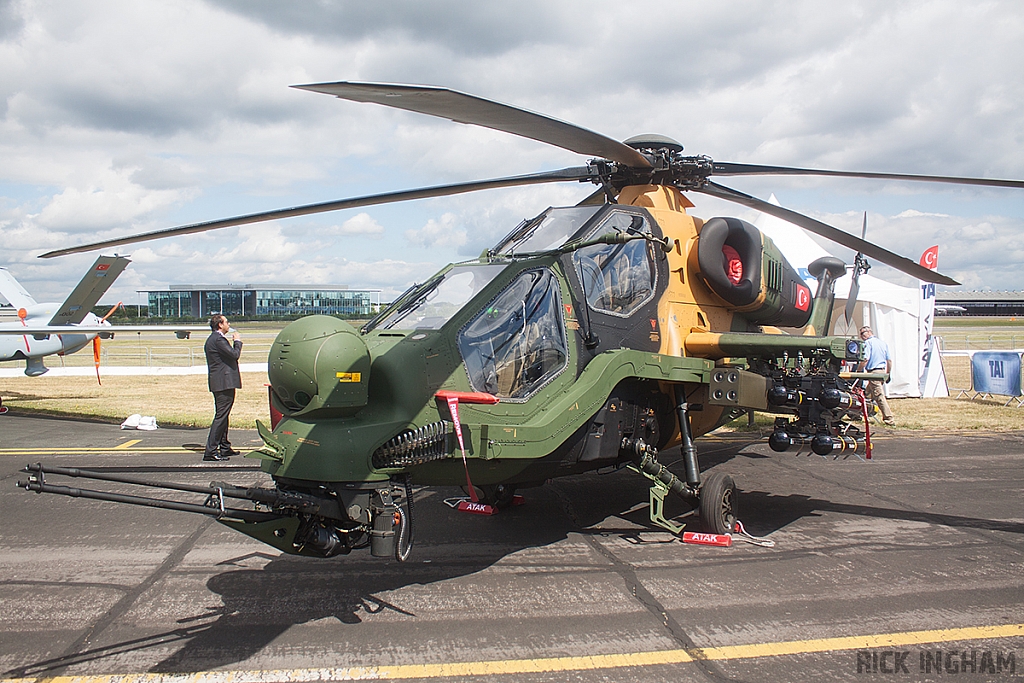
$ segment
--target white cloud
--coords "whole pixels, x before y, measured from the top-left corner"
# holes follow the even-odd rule
[[[41,228],[59,229],[63,232],[79,232],[105,230],[118,225],[123,232],[136,219],[181,201],[188,196],[187,192],[176,190],[149,190],[130,180],[136,169],[123,169],[98,174],[95,185],[83,188],[71,187],[54,196],[39,214],[31,217],[34,223]]]
[[[659,17],[656,26],[623,25],[620,5],[608,1],[501,4],[448,0],[437,3],[273,3],[226,0],[135,3],[128,0],[83,0],[70,5],[20,0],[0,12],[0,235],[0,265],[28,265],[44,249],[287,206],[581,164],[587,157],[506,134],[288,88],[290,84],[338,80],[378,80],[444,85],[554,116],[620,139],[646,131],[675,136],[691,153],[740,162],[947,175],[1023,178],[1024,82],[1017,73],[1024,58],[1024,5],[1007,0],[968,4],[951,0],[858,0],[843,4],[748,2],[740,12],[734,4],[643,0],[630,6],[633,16]],[[241,276],[263,282],[302,279],[398,289],[451,261],[472,256],[548,205],[573,204],[593,188],[571,184],[510,189],[381,207],[146,243],[134,249],[138,284]],[[784,204],[858,234],[861,211],[870,211],[869,239],[914,258],[922,248],[940,242],[940,261],[984,286],[1024,288],[1024,271],[999,264],[1020,256],[1024,191],[815,178],[724,178],[724,184],[763,197],[776,190]],[[62,297],[92,259],[88,256],[33,266],[34,285]],[[748,210],[694,194],[698,216],[751,216]],[[387,230],[406,236],[396,262],[380,260]],[[124,277],[119,292],[137,286]]]
[[[363,236],[367,236],[378,240],[385,232],[385,228],[372,218],[369,213],[360,213],[341,224],[328,229],[329,234]]]
[[[920,218],[924,217],[937,218],[949,218],[949,214],[937,213],[928,213],[910,209],[909,209],[896,215],[895,218]]]
[[[406,239],[413,245],[426,248],[433,247],[459,247],[466,243],[467,239],[466,231],[459,226],[459,222],[453,213],[444,213],[439,220],[431,218],[421,229],[410,229],[405,232]]]

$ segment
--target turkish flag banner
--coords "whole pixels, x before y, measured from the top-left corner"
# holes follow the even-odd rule
[[[920,261],[920,265],[926,268],[934,270],[937,268],[938,245],[935,245],[926,250],[922,255]]]

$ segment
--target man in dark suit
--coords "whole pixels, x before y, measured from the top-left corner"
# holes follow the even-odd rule
[[[239,333],[231,329],[225,316],[218,314],[211,316],[210,325],[212,332],[204,346],[208,369],[209,390],[213,393],[215,404],[215,415],[209,434],[203,461],[220,461],[240,453],[232,448],[227,436],[230,412],[234,402],[236,389],[241,388],[241,381],[238,363],[242,347]],[[227,341],[230,333],[233,342]]]

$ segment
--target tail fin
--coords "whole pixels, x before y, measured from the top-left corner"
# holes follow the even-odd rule
[[[20,308],[25,308],[37,303],[31,296],[6,268],[0,268],[0,293],[16,310]]]
[[[78,324],[82,321],[130,262],[127,258],[116,256],[100,256],[73,291],[64,302],[48,324],[53,325]]]

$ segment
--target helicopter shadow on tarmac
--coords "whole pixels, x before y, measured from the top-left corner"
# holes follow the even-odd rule
[[[415,609],[403,605],[393,594],[408,586],[437,584],[474,575],[523,550],[552,546],[576,534],[634,534],[653,530],[645,506],[636,503],[647,500],[649,481],[631,472],[621,470],[557,479],[542,487],[523,491],[527,502],[490,517],[460,513],[443,504],[444,499],[462,495],[456,488],[421,489],[415,496],[414,520],[417,537],[410,561],[404,564],[357,555],[320,560],[290,556],[274,557],[260,568],[246,567],[252,556],[226,561],[242,565],[212,576],[205,585],[221,599],[221,608],[180,620],[185,646],[150,669],[154,673],[172,673],[227,666],[251,658],[293,626],[323,619],[335,619],[339,628],[362,625],[367,617],[387,610],[416,620]],[[199,627],[195,623],[211,617],[215,619]],[[680,502],[678,512],[688,508]]]
[[[620,470],[558,479],[541,488],[525,490],[526,504],[489,517],[458,513],[442,503],[445,498],[462,494],[457,488],[419,489],[415,499],[416,544],[409,562],[402,564],[358,554],[323,560],[258,552],[222,561],[223,570],[207,579],[206,588],[220,598],[221,605],[178,619],[176,628],[19,667],[5,675],[30,676],[58,674],[72,666],[184,641],[175,652],[149,668],[151,673],[181,673],[230,666],[254,657],[294,626],[327,619],[333,641],[344,641],[347,628],[379,627],[371,623],[374,615],[390,611],[406,619],[417,620],[416,608],[403,603],[399,590],[413,586],[429,586],[473,576],[525,549],[550,547],[573,536],[602,535],[634,539],[657,529],[650,524],[646,507],[648,481],[632,472]],[[1024,533],[1024,524],[834,501],[802,495],[776,495],[756,490],[741,491],[741,513],[751,534],[769,535],[805,518],[834,513],[866,517],[916,521],[947,526]],[[739,440],[716,445],[702,444],[701,466],[704,471],[740,458],[769,458],[746,447],[752,442]],[[688,510],[683,502],[672,502],[667,513],[675,516]],[[665,464],[678,461],[678,452],[665,451]],[[681,471],[681,461],[672,467]]]
[[[410,561],[403,564],[362,555],[321,560],[281,555],[259,568],[244,567],[247,558],[235,558],[244,568],[233,568],[211,577],[205,585],[222,600],[222,607],[210,613],[182,620],[184,628],[189,620],[217,617],[203,628],[192,630],[184,647],[149,669],[154,673],[174,673],[225,666],[251,658],[293,626],[327,618],[336,620],[338,628],[359,626],[370,616],[389,610],[415,621],[416,609],[403,605],[393,594],[408,586],[427,586],[472,576],[523,550],[552,546],[603,522],[625,529],[633,527],[630,511],[638,500],[646,500],[647,481],[634,474],[620,471],[607,476],[592,474],[556,480],[541,488],[525,490],[526,503],[490,517],[460,513],[443,504],[444,499],[462,495],[458,488],[418,490],[414,512],[416,538]],[[586,505],[574,500],[579,494],[589,497]],[[645,509],[636,519],[648,519]]]
[[[646,507],[648,480],[624,470],[602,474],[598,472],[555,480],[542,488],[526,490],[527,504],[490,517],[461,514],[440,503],[445,496],[460,495],[458,489],[420,490],[417,500],[419,538],[411,561],[405,564],[362,558],[346,564],[346,557],[323,561],[289,556],[276,557],[260,569],[233,569],[210,577],[206,586],[224,602],[214,622],[191,636],[184,647],[152,668],[153,673],[173,673],[229,665],[253,656],[294,625],[331,617],[343,628],[363,624],[365,617],[389,610],[416,620],[415,608],[403,606],[400,597],[384,596],[411,585],[430,585],[474,575],[523,550],[554,545],[576,535],[618,536],[639,542],[641,534],[659,530],[650,524]],[[801,495],[774,495],[760,491],[741,492],[741,508],[749,517],[748,530],[758,535],[769,535],[804,518],[834,513],[864,517],[918,521],[939,525],[1024,533],[1024,524],[922,512],[905,509],[838,502]],[[744,447],[751,443],[738,441],[707,449],[701,465],[706,470],[738,457],[767,458]],[[681,502],[668,505],[669,514],[684,514],[688,507]],[[677,521],[692,522],[692,517],[678,516]],[[675,460],[669,450],[666,463]]]
[[[489,517],[458,513],[442,503],[445,498],[462,495],[458,489],[423,489],[415,497],[416,544],[408,564],[372,559],[364,555],[321,560],[289,556],[274,557],[261,568],[232,569],[209,578],[206,588],[221,597],[222,607],[207,614],[181,619],[182,624],[215,616],[216,620],[190,632],[185,646],[150,669],[151,673],[175,673],[226,666],[251,658],[292,627],[325,618],[336,620],[339,627],[361,625],[368,616],[389,610],[416,620],[415,610],[383,596],[409,586],[437,584],[474,575],[523,550],[552,546],[574,535],[617,535],[634,538],[645,532],[660,531],[650,523],[646,505],[649,481],[638,475],[621,469],[557,479],[540,488],[524,490],[526,503]],[[710,449],[701,466],[707,469],[737,457],[747,441]],[[683,501],[666,501],[671,515],[682,515],[690,509]],[[666,452],[666,460],[681,475],[682,462],[677,449]]]
[[[257,552],[219,562],[223,570],[207,579],[206,587],[222,604],[177,619],[177,627],[25,665],[4,674],[19,677],[61,674],[70,667],[185,642],[178,650],[148,669],[154,673],[178,673],[229,666],[253,657],[294,626],[324,619],[335,619],[337,629],[362,625],[367,616],[390,610],[415,620],[415,611],[386,596],[409,586],[432,585],[477,574],[522,550],[552,546],[574,534],[606,534],[638,537],[641,532],[656,530],[649,521],[646,505],[649,482],[639,475],[622,469],[557,479],[540,488],[524,490],[526,503],[490,517],[459,513],[442,503],[447,498],[463,495],[457,488],[419,489],[415,495],[414,524],[416,539],[410,562],[400,564],[391,560],[371,558],[363,551],[327,560]],[[714,449],[701,462],[705,470],[736,457],[743,444]],[[666,464],[681,475],[682,465],[677,449],[665,451]],[[666,501],[673,516],[689,509],[682,501]],[[217,527],[207,524],[207,534]]]

